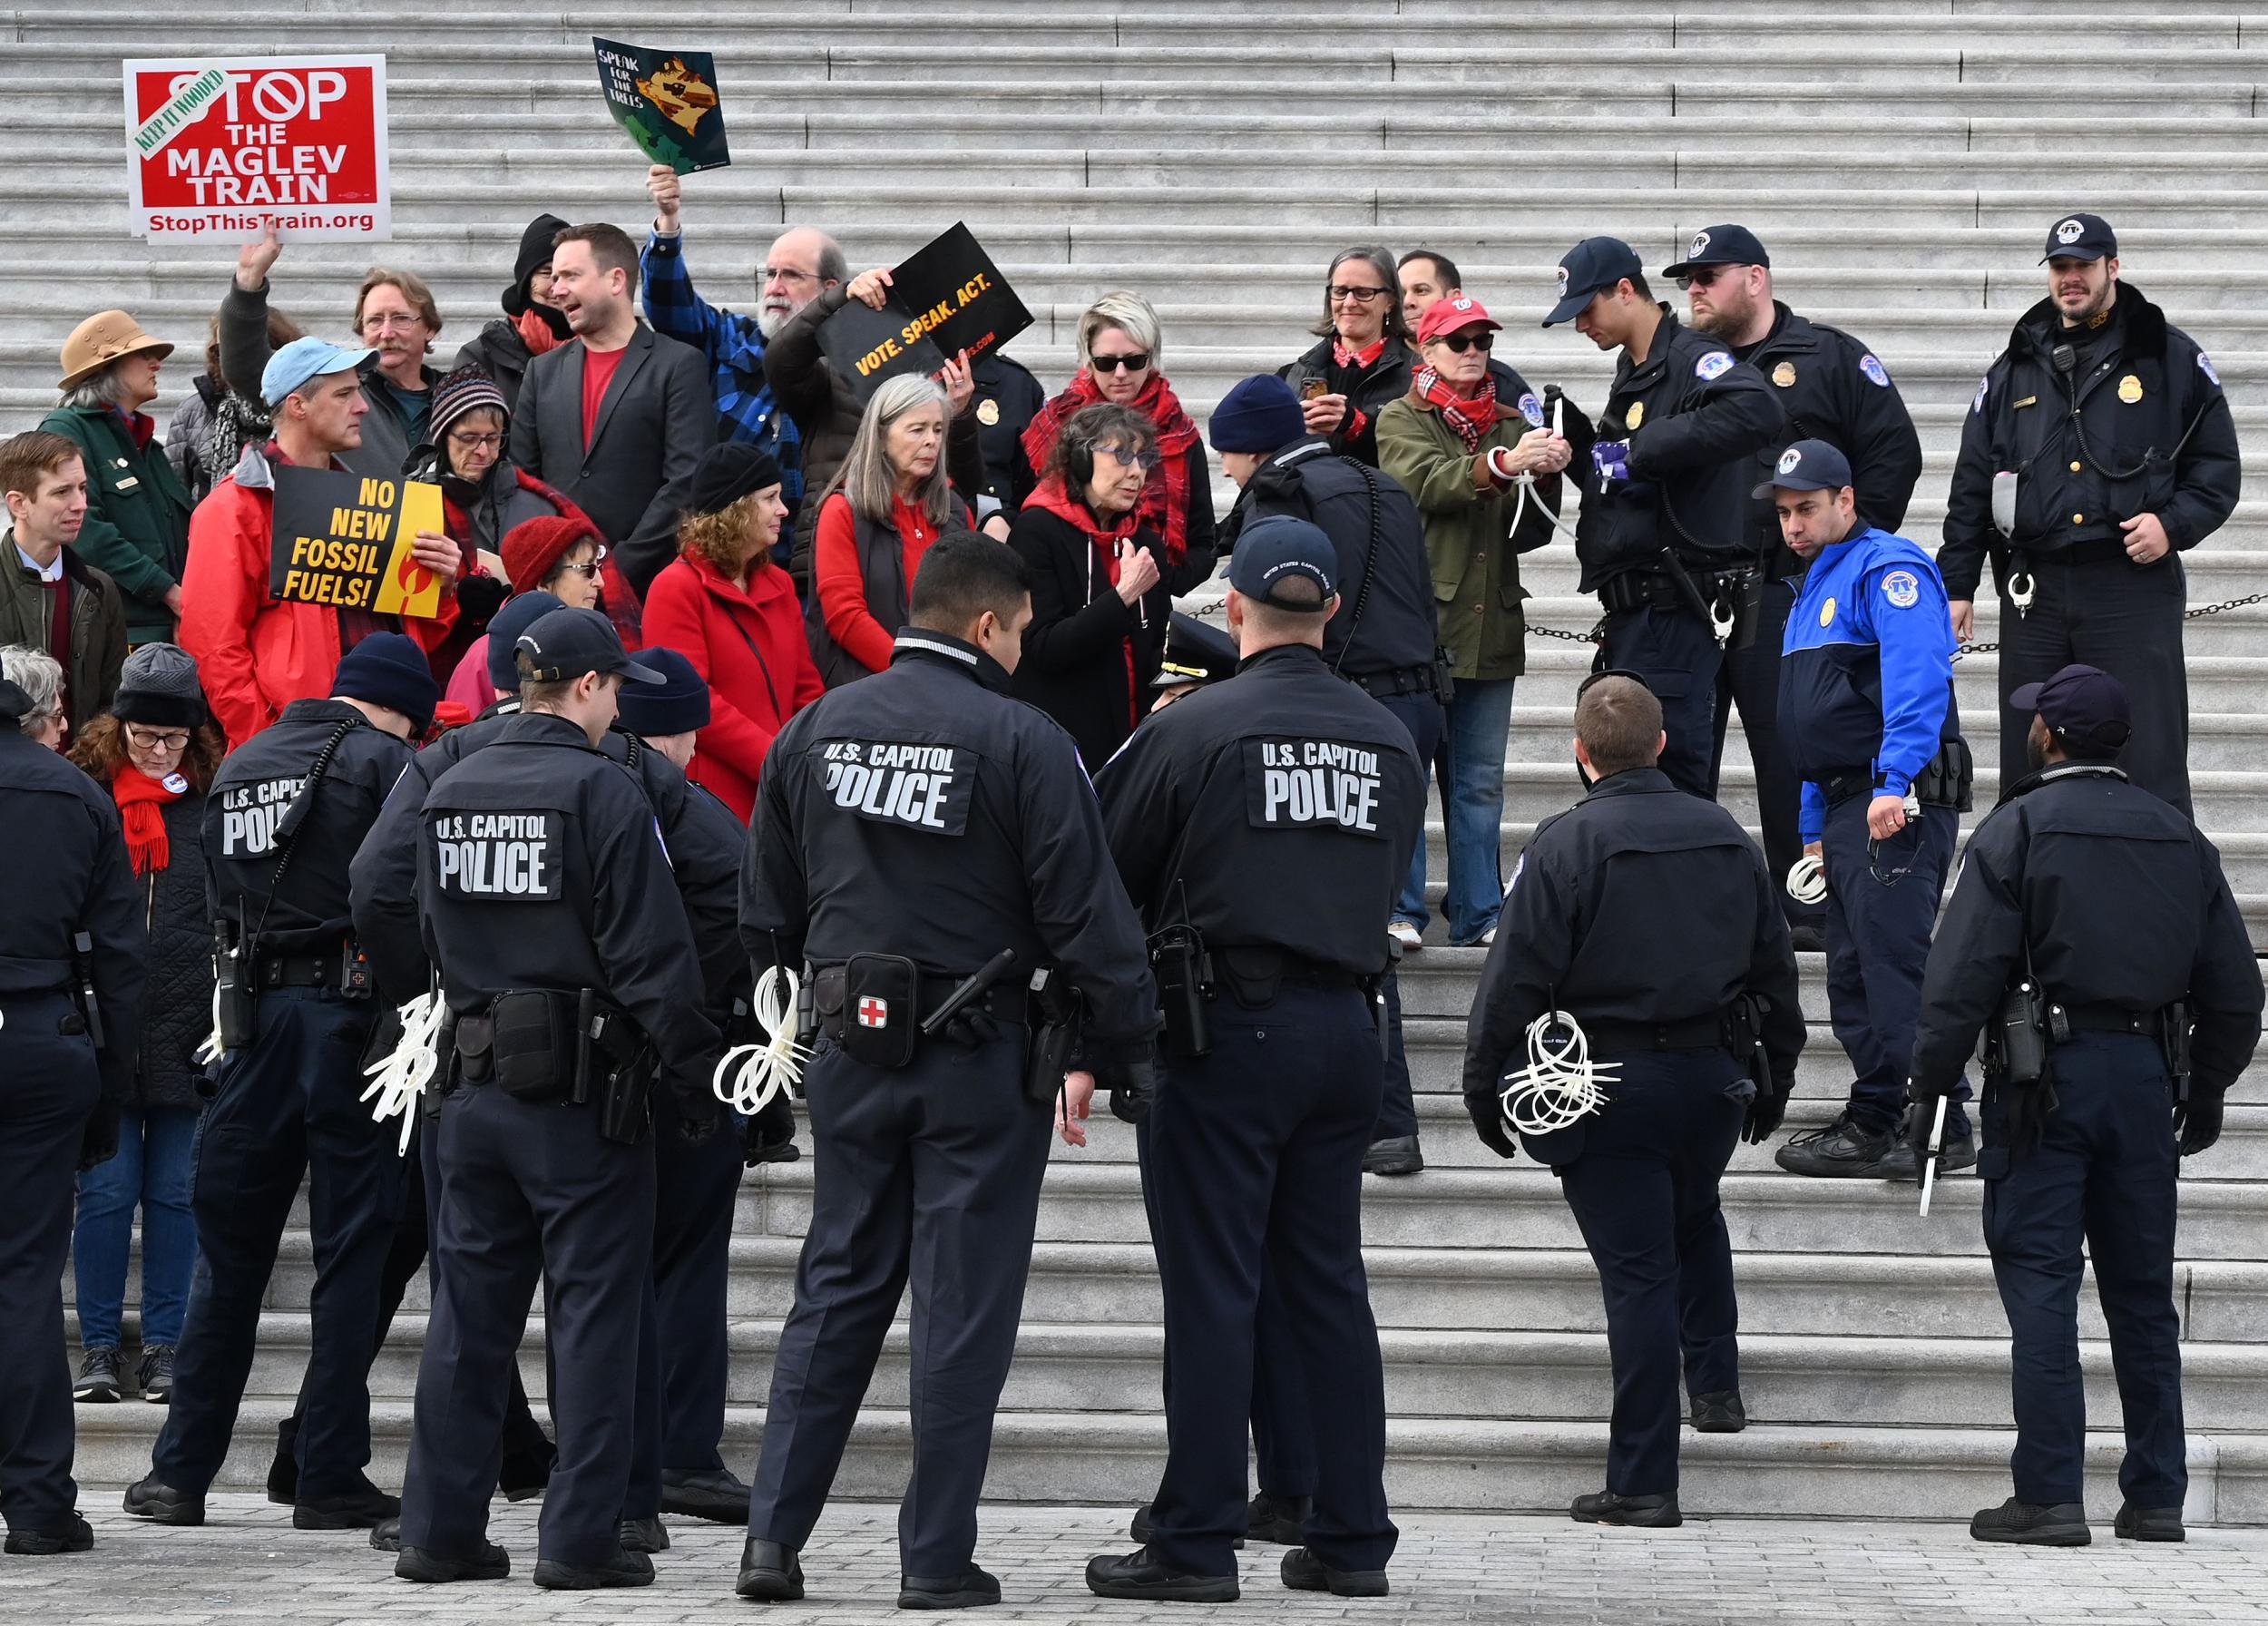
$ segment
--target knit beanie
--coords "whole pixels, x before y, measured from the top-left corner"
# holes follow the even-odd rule
[[[170,728],[199,728],[207,719],[207,710],[195,659],[175,643],[155,642],[140,646],[124,661],[120,684],[110,710],[119,720]]]
[[[430,445],[440,446],[450,427],[466,413],[484,408],[496,410],[508,427],[509,407],[501,389],[486,369],[477,365],[469,365],[447,374],[435,384],[430,394],[426,436]]]
[[[728,442],[714,446],[702,455],[690,478],[686,513],[692,515],[714,515],[742,497],[781,482],[781,470],[772,454],[744,442]]]
[[[516,524],[502,538],[499,550],[505,574],[516,592],[536,589],[572,548],[585,540],[603,545],[603,538],[587,517],[578,514],[539,517]]]
[[[423,734],[430,725],[441,691],[422,649],[410,637],[396,632],[378,632],[365,637],[343,655],[337,666],[331,691],[332,697],[358,700],[395,710],[409,718],[415,733]]]
[[[533,622],[552,611],[565,607],[554,594],[538,590],[516,594],[498,610],[488,624],[485,657],[491,689],[516,691],[521,685],[515,658],[517,639]]]
[[[672,649],[650,645],[638,651],[637,662],[663,675],[663,684],[625,684],[618,696],[618,716],[621,725],[643,737],[660,737],[694,732],[709,724],[711,713],[709,687],[686,656]]]
[[[1208,437],[1216,451],[1270,455],[1304,437],[1307,433],[1299,402],[1287,383],[1274,375],[1257,375],[1242,379],[1227,392],[1214,410],[1208,422]]]

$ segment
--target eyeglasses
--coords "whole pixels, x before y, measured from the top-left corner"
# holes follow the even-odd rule
[[[1492,349],[1493,333],[1486,330],[1474,334],[1457,333],[1442,336],[1432,341],[1442,345],[1453,353],[1461,355],[1473,348],[1486,353]]]
[[[1129,451],[1116,446],[1104,445],[1094,447],[1097,452],[1108,456],[1122,467],[1138,467],[1146,473],[1156,468],[1161,461],[1161,454],[1157,448],[1151,447],[1135,451]]]
[[[765,265],[757,269],[757,279],[760,284],[777,280],[791,283],[816,282],[820,279],[815,273],[794,268]]]
[[[1334,303],[1351,299],[1364,304],[1387,296],[1390,290],[1383,287],[1361,287],[1347,285],[1330,284],[1326,288],[1327,298]]]
[[[500,433],[475,435],[466,435],[452,432],[448,437],[451,445],[462,450],[484,449],[493,452],[501,450],[505,437]]]
[[[1136,372],[1145,370],[1151,365],[1152,356],[1149,352],[1135,352],[1117,355],[1090,354],[1090,369],[1097,374],[1115,371]]]
[[[1744,268],[1727,264],[1719,264],[1696,268],[1689,273],[1680,275],[1675,279],[1677,287],[1683,291],[1696,287],[1707,289],[1727,272]]]
[[[125,731],[129,745],[144,751],[170,753],[185,750],[191,738],[188,730],[171,730],[156,731],[146,730],[133,723],[126,723]]]
[[[363,318],[362,327],[365,332],[389,330],[398,328],[406,330],[424,325],[424,317],[416,313],[386,313],[367,315]]]

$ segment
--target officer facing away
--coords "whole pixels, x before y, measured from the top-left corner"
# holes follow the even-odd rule
[[[1849,1104],[1825,1127],[1796,1133],[1774,1155],[1779,1167],[1804,1175],[1914,1179],[1911,1157],[1897,1130],[1924,965],[1972,773],[1954,699],[1951,640],[1941,585],[1929,555],[1912,542],[1868,524],[1857,510],[1850,463],[1837,448],[1814,438],[1788,447],[1755,495],[1775,504],[1788,547],[1809,563],[1784,632],[1778,708],[1784,745],[1800,780],[1804,847],[1824,865],[1830,1020],[1855,1071]],[[1945,1168],[1966,1168],[1976,1156],[1965,1110],[1950,1113]]]
[[[1383,1595],[1396,1534],[1383,1495],[1383,1375],[1360,1252],[1360,1176],[1383,1086],[1383,1013],[1377,1003],[1389,950],[1381,930],[1422,824],[1423,768],[1400,720],[1331,672],[1322,652],[1325,620],[1340,606],[1330,538],[1311,523],[1278,515],[1246,524],[1231,557],[1227,615],[1243,657],[1239,672],[1145,722],[1097,777],[1119,877],[1142,911],[1166,1010],[1168,1073],[1148,1122],[1144,1178],[1165,1294],[1169,1453],[1143,1550],[1089,1562],[1087,1584],[1100,1596],[1220,1602],[1239,1595],[1233,1544],[1248,1528],[1245,1440],[1263,1275],[1273,1284],[1295,1352],[1317,1471],[1304,1545],[1285,1556],[1286,1586],[1349,1596]]]
[[[1601,237],[1580,241],[1560,262],[1559,298],[1543,326],[1570,321],[1601,350],[1620,349],[1611,393],[1594,430],[1570,422],[1568,434],[1579,469],[1588,452],[1590,477],[1579,516],[1576,544],[1582,591],[1598,593],[1606,613],[1601,668],[1635,672],[1660,700],[1668,742],[1659,766],[1677,788],[1705,798],[1716,795],[1715,700],[1724,650],[1712,618],[1730,627],[1753,556],[1748,504],[1755,454],[1783,439],[1784,410],[1760,373],[1738,362],[1719,339],[1688,329],[1650,295],[1637,254],[1618,239]]]
[[[2000,588],[2001,784],[2008,787],[2027,773],[2026,718],[2013,693],[2073,661],[2096,663],[2120,680],[2138,720],[2124,764],[2136,784],[2188,814],[2187,702],[2181,627],[2187,593],[2176,553],[2194,547],[2228,521],[2240,495],[2240,455],[2232,413],[2209,358],[2133,285],[2121,282],[2116,234],[2101,217],[2080,212],[2057,221],[2046,240],[2049,295],[2019,318],[2006,349],[1983,377],[1965,424],[1949,497],[1940,560],[1959,638],[1972,635],[1974,599],[1988,555]]]
[[[440,693],[422,650],[401,633],[372,633],[339,659],[328,699],[300,699],[224,759],[202,812],[208,887],[217,926],[222,1065],[201,1123],[192,1200],[201,1255],[176,1357],[176,1389],[146,1477],[125,1492],[125,1512],[165,1524],[201,1524],[205,1494],[225,1462],[250,1368],[269,1280],[303,1176],[308,1180],[317,1271],[304,1414],[297,1434],[293,1523],[300,1530],[368,1528],[399,1512],[399,1502],[370,1483],[369,1371],[385,1266],[402,1199],[403,1161],[361,1101],[363,1053],[384,1008],[351,924],[347,867],[428,724]]]
[[[797,1271],[796,1302],[780,1335],[737,1592],[764,1602],[802,1598],[801,1550],[818,1517],[910,1274],[914,1472],[900,1512],[901,1608],[955,1608],[998,1602],[999,1582],[973,1562],[977,1504],[1027,1278],[1053,1104],[1066,1080],[1060,1053],[1034,1041],[1031,988],[1043,970],[1049,1004],[1072,991],[1085,1003],[1087,1054],[1147,1071],[1158,1018],[1137,920],[1111,877],[1101,818],[1070,737],[1036,709],[1006,697],[1031,609],[1024,565],[1003,544],[969,534],[942,538],[924,556],[889,668],[814,702],[782,729],[767,757],[750,833],[740,910],[743,941],[758,967],[807,965],[819,1033],[804,1076],[815,1151],[812,1218]],[[930,1023],[954,998],[958,1014]]]
[[[2035,771],[2014,783],[1973,835],[1931,955],[1911,1064],[1918,1151],[1939,1098],[1951,1092],[1980,1032],[1986,1032],[1982,1228],[2013,1338],[2014,1496],[1974,1515],[1970,1533],[1980,1541],[2082,1546],[2091,1539],[2082,1503],[2086,1418],[2076,1321],[2085,1244],[2107,1325],[2126,1438],[2115,1533],[2125,1539],[2180,1542],[2187,1477],[2179,1374],[2181,1329],[2173,1288],[2179,1160],[2212,1147],[2221,1131],[2224,1094],[2247,1065],[2262,1027],[2263,979],[2215,848],[2184,815],[2135,784],[2114,764],[2133,731],[2126,695],[2113,677],[2076,663],[2009,697],[2030,718],[2027,749]]]
[[[718,1034],[684,992],[700,986],[700,965],[649,802],[635,778],[601,750],[622,682],[657,681],[626,655],[610,622],[594,610],[557,609],[519,636],[523,711],[432,785],[421,812],[416,893],[427,945],[454,1025],[454,1062],[434,1128],[440,1190],[432,1240],[433,1310],[417,1388],[396,1574],[417,1582],[492,1579],[509,1573],[509,1556],[484,1538],[488,1499],[497,1481],[507,1380],[539,1273],[544,1280],[552,1410],[561,1445],[541,1515],[536,1585],[567,1591],[650,1583],[651,1561],[622,1548],[618,1533],[631,1475],[633,1417],[621,1389],[639,1371],[641,1312],[650,1289],[655,1170],[647,1090],[659,1082],[677,1092],[680,1135],[698,1140],[717,1128],[709,1085]]]
[[[1578,1496],[1569,1511],[1580,1522],[1668,1528],[1682,1523],[1677,1501],[1679,1345],[1696,1429],[1732,1433],[1745,1425],[1739,1390],[1733,1262],[1717,1185],[1738,1141],[1761,1143],[1782,1122],[1804,1033],[1788,929],[1761,853],[1728,812],[1680,792],[1656,763],[1664,745],[1661,705],[1632,675],[1608,672],[1588,678],[1577,699],[1574,752],[1589,796],[1540,827],[1518,864],[1469,1024],[1462,1093],[1481,1140],[1508,1160],[1521,1147],[1553,1168],[1601,1277],[1614,1381],[1606,1491]],[[1505,1115],[1506,1076],[1536,1059],[1530,1024],[1556,1010],[1580,1026],[1593,1060],[1615,1063],[1606,1104],[1569,1126],[1514,1140]]]
[[[1695,233],[1685,258],[1663,272],[1686,292],[1692,328],[1724,344],[1770,382],[1787,416],[1786,440],[1823,439],[1850,461],[1858,511],[1866,522],[1890,534],[1901,530],[1923,462],[1911,415],[1884,366],[1862,341],[1841,329],[1807,319],[1774,297],[1773,271],[1766,249],[1747,228],[1727,222]],[[1804,562],[1783,544],[1779,516],[1767,499],[1750,504],[1750,554],[1759,576],[1754,639],[1729,642],[1716,695],[1715,749],[1719,761],[1732,710],[1737,705],[1755,771],[1764,848],[1770,871],[1783,877],[1802,855],[1797,828],[1798,786],[1776,724],[1782,637]],[[1782,896],[1801,947],[1819,948],[1820,911]],[[1756,454],[1755,478],[1769,478],[1777,446],[1768,446]]]
[[[8,1554],[47,1555],[90,1550],[93,1534],[75,1507],[73,1420],[60,1288],[73,1219],[73,1170],[91,1169],[116,1153],[121,1111],[136,1074],[147,937],[115,804],[83,771],[19,730],[35,707],[22,687],[0,679],[0,823],[22,861],[10,877],[10,907],[0,911],[0,1505]]]

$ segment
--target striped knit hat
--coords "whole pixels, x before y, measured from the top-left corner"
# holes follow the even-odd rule
[[[432,387],[430,405],[428,436],[432,444],[439,446],[452,425],[465,413],[483,408],[494,409],[509,423],[509,407],[498,385],[485,368],[472,364],[447,374]]]

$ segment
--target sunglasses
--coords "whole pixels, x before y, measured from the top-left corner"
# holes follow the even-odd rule
[[[1493,333],[1488,329],[1473,334],[1457,333],[1442,336],[1433,341],[1445,347],[1453,353],[1461,355],[1474,348],[1485,354],[1492,349]]]
[[[563,563],[560,568],[563,571],[570,572],[584,576],[587,580],[598,577],[601,563],[607,556],[608,550],[601,545],[590,562],[576,563]]]
[[[1157,467],[1161,460],[1161,453],[1154,447],[1133,451],[1129,451],[1118,446],[1106,445],[1094,447],[1097,452],[1109,457],[1122,467],[1138,467],[1147,474]]]
[[[1091,369],[1096,375],[1117,371],[1136,372],[1146,370],[1150,365],[1153,357],[1148,351],[1108,356],[1093,353],[1090,358]]]
[[[1386,296],[1390,290],[1382,287],[1363,287],[1332,284],[1326,287],[1327,297],[1334,303],[1351,299],[1364,304]]]
[[[1729,271],[1745,269],[1727,264],[1699,267],[1690,272],[1674,279],[1680,290],[1688,290],[1696,287],[1706,289]]]

